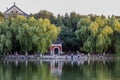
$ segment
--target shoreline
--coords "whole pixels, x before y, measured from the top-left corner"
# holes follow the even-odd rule
[[[114,55],[109,55],[111,54],[107,55],[109,54],[103,55],[97,55],[99,54],[91,55],[86,55],[88,54],[82,55],[83,54],[79,55],[7,55],[1,56],[1,59],[7,61],[15,61],[15,60],[20,61],[24,61],[28,60],[26,61],[37,60],[61,60],[68,61],[66,60],[71,61],[87,60],[102,60],[113,59],[114,57]]]

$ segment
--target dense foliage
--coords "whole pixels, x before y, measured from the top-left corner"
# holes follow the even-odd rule
[[[54,16],[51,12],[44,10],[41,11],[35,14],[31,14],[29,18],[20,18],[20,16],[16,19],[11,18],[7,20],[4,21],[3,19],[4,17],[2,13],[0,13],[0,26],[2,33],[1,31],[1,52],[16,51],[39,51],[43,53],[48,51],[47,48],[49,47],[53,40],[54,40],[59,36],[63,43],[62,42],[63,47],[63,51],[67,52],[71,52],[80,51],[88,53],[120,53],[120,47],[119,49],[120,41],[120,36],[119,38],[120,30],[120,19],[118,16],[117,18],[113,16],[111,17],[106,18],[105,16],[101,15],[102,16],[90,15],[81,15],[74,12],[69,13],[71,14],[66,13],[63,15]],[[61,28],[61,33],[59,28],[59,27]],[[59,26],[57,29],[56,26]],[[2,35],[3,33],[5,36]],[[5,40],[3,39],[2,38],[5,38]],[[32,43],[29,42],[33,41],[32,42]],[[5,26],[7,27],[2,27]],[[49,30],[50,27],[50,32]],[[10,45],[7,44],[9,43]],[[9,49],[7,48],[10,47]],[[49,25],[49,29],[48,27]]]
[[[12,51],[19,51],[28,53],[26,52],[31,51],[39,51],[40,53],[44,53],[48,51],[48,49],[52,43],[52,41],[56,40],[58,35],[60,31],[60,28],[55,26],[55,25],[50,23],[49,19],[39,19],[37,20],[33,18],[35,17],[29,17],[28,19],[22,16],[17,16],[17,18],[9,18],[8,20],[4,20],[0,25],[0,53],[6,53]]]
[[[82,51],[86,51],[88,53],[110,53],[114,52],[116,53],[120,53],[120,47],[119,49],[120,41],[120,36],[119,38],[120,32],[120,22],[115,18],[116,17],[106,18],[102,16],[95,16],[94,18],[92,17],[93,18],[89,17],[83,18],[78,22],[77,31],[76,29],[76,34],[77,38],[82,42],[81,46],[82,44],[81,49]]]
[[[119,38],[120,30],[120,22],[119,17],[114,17],[114,16],[106,18],[106,17],[102,15],[101,16],[91,15],[93,14],[87,15],[81,15],[74,12],[69,13],[71,14],[66,13],[65,15],[58,15],[56,18],[51,12],[43,11],[38,12],[40,13],[35,14],[36,19],[39,14],[39,17],[37,18],[46,18],[46,17],[50,19],[50,21],[56,25],[61,27],[61,31],[60,35],[59,35],[63,42],[63,50],[67,52],[71,51],[74,52],[78,50],[88,53],[120,53],[120,47],[119,49],[120,41],[120,36]],[[46,16],[42,16],[43,13]],[[51,16],[52,18],[49,17]]]
[[[67,13],[66,12],[65,16],[58,15],[57,17],[53,15],[54,14],[50,12],[45,10],[41,10],[41,11],[35,14],[31,14],[32,17],[33,15],[36,19],[43,18],[41,19],[48,18],[51,22],[51,23],[55,24],[57,26],[61,27],[61,30],[60,35],[59,35],[63,43],[62,46],[63,44],[63,51],[67,52],[71,51],[73,51],[71,52],[76,51],[80,49],[80,43],[77,39],[76,34],[75,36],[75,32],[77,28],[77,24],[80,18],[83,17],[85,17],[78,14],[74,13],[76,12],[71,12],[70,15]]]

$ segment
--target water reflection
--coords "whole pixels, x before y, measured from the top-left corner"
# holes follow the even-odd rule
[[[0,64],[0,80],[120,80],[120,61],[119,59],[117,60],[96,60],[98,61],[90,60],[86,60],[72,61],[54,60],[50,60],[28,61],[1,61]]]

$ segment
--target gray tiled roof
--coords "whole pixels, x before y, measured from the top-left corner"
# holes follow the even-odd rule
[[[20,11],[23,13],[21,14],[27,17],[30,16],[28,14],[23,11],[14,4],[14,5],[5,11],[4,14],[6,15],[8,11],[15,7],[16,8]]]

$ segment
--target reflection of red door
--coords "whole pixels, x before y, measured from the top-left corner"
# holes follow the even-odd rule
[[[50,62],[50,66],[51,72],[53,75],[58,75],[58,76],[62,74],[62,62]]]

